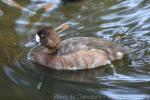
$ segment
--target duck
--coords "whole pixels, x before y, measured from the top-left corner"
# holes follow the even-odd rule
[[[38,49],[34,52],[34,58],[35,62],[43,66],[47,67],[51,69],[62,70],[79,70],[95,68],[109,64],[111,64],[111,62],[117,60],[122,59],[125,54],[129,52],[129,50],[128,48],[124,46],[120,46],[119,44],[106,40],[100,38],[90,37],[74,37],[63,40],[62,41],[59,35],[59,33],[60,33],[69,27],[69,25],[65,23],[59,27],[54,29],[53,27],[49,26],[43,28],[38,31],[36,35],[36,41],[42,45],[42,47]]]

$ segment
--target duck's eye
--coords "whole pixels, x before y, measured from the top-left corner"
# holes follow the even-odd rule
[[[44,38],[44,35],[42,34],[39,36],[42,38]]]

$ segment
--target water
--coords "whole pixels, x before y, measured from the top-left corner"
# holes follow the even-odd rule
[[[18,4],[23,5],[26,9],[15,8],[1,1],[0,2],[0,50],[1,54],[0,59],[0,99],[3,100],[24,100],[28,99],[33,100],[92,100],[90,99],[99,100],[103,99],[124,100],[150,100],[150,31],[150,0],[85,0],[84,2],[74,3],[61,4],[56,6],[51,10],[45,13],[44,9],[40,8],[40,3],[33,3],[27,0],[16,0]],[[36,31],[44,26],[52,25],[54,28],[65,22],[69,22],[72,23],[71,28],[59,34],[64,39],[71,37],[78,36],[88,36],[102,38],[119,43],[119,44],[133,48],[133,51],[127,55],[121,60],[113,62],[115,70],[109,66],[105,66],[98,68],[89,70],[79,71],[57,71],[48,69],[35,64],[32,60],[32,53],[30,56],[33,47],[30,43],[33,41]],[[115,41],[121,37],[120,41]]]

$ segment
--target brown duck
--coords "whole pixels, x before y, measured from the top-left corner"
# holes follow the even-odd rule
[[[36,35],[36,39],[38,43],[39,41],[44,47],[37,50],[34,54],[35,62],[39,63],[40,64],[49,68],[63,70],[61,69],[70,70],[87,69],[99,67],[103,65],[110,64],[112,60],[113,61],[119,59],[121,59],[126,52],[127,54],[128,48],[120,46],[119,45],[109,41],[97,38],[89,37],[74,37],[61,41],[61,40],[58,34],[59,33],[69,27],[67,24],[64,24],[62,25],[56,29],[54,29],[51,27],[46,27],[40,30],[39,31]],[[55,32],[58,31],[59,29],[59,32]]]

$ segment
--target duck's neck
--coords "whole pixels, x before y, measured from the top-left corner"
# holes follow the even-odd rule
[[[60,48],[48,48],[49,55],[50,54],[57,54],[57,53],[59,49]]]
[[[58,50],[61,48],[61,44],[60,39],[60,38],[56,40],[58,41],[56,41],[52,44],[50,46],[46,47],[48,50],[50,54],[57,54]]]

